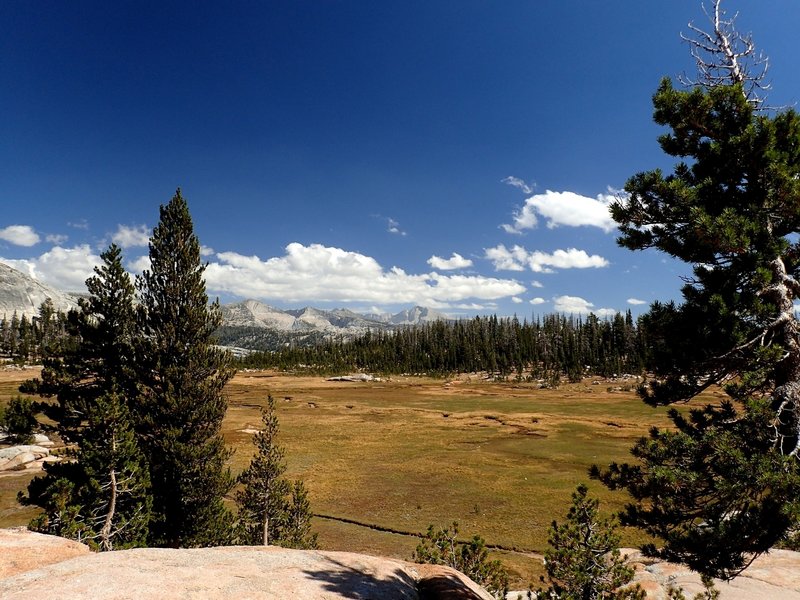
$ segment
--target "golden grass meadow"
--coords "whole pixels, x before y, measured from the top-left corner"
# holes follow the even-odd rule
[[[419,538],[395,532],[424,533],[430,523],[440,527],[457,520],[462,539],[479,533],[512,571],[512,584],[523,586],[537,581],[542,569],[538,555],[547,547],[547,531],[553,519],[562,520],[578,482],[587,482],[589,466],[628,459],[630,446],[653,425],[667,426],[666,411],[645,406],[632,391],[633,381],[586,380],[554,389],[540,389],[534,384],[487,381],[475,375],[449,379],[399,377],[373,382],[334,382],[312,376],[295,376],[263,371],[239,372],[226,388],[230,405],[222,428],[227,444],[234,450],[229,463],[234,474],[244,469],[253,453],[252,432],[260,426],[260,410],[270,393],[276,400],[289,477],[304,479],[308,487],[321,548],[350,551],[409,559]],[[0,527],[26,524],[36,510],[18,505],[16,495],[33,476],[29,472],[0,475]],[[0,403],[16,395],[19,382],[38,373],[34,370],[0,371]],[[601,499],[601,510],[608,515],[624,505],[626,495],[609,491],[597,482],[590,482],[590,494]],[[622,544],[636,544],[644,539],[638,531],[624,530]]]

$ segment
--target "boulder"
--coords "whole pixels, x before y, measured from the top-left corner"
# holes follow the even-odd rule
[[[48,448],[36,445],[20,445],[7,448],[0,449],[0,471],[4,471],[17,470],[25,467],[29,464],[49,456],[50,452]]]
[[[37,433],[33,435],[33,444],[44,447],[50,447],[54,446],[54,442],[49,439],[47,435]]]
[[[220,547],[197,549],[138,549],[90,554],[51,564],[38,564],[35,568],[0,579],[0,599],[15,600],[35,598],[62,599],[87,598],[102,600],[132,598],[145,600],[170,598],[283,600],[287,598],[329,600],[350,598],[396,600],[491,600],[489,594],[465,576],[449,568],[343,552],[293,550],[274,547]],[[5,546],[0,536],[0,555],[5,561],[12,562],[17,549]],[[48,553],[43,545],[41,554]]]

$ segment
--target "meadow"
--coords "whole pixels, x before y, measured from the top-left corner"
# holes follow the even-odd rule
[[[253,452],[252,431],[260,427],[260,410],[270,393],[276,400],[281,429],[280,442],[286,449],[289,477],[304,479],[309,490],[321,547],[409,559],[419,539],[410,534],[423,534],[430,523],[440,527],[457,520],[462,538],[481,535],[513,572],[512,582],[519,587],[537,581],[542,568],[537,556],[547,547],[547,531],[553,519],[563,519],[576,484],[588,481],[587,471],[591,465],[627,460],[630,446],[653,425],[667,425],[665,410],[647,407],[633,393],[634,380],[588,380],[554,389],[539,389],[536,384],[487,381],[475,375],[449,379],[399,377],[373,382],[331,382],[322,378],[257,371],[239,373],[227,386],[229,407],[222,431],[233,452],[229,463],[236,474],[246,467]],[[17,505],[15,495],[26,486],[31,474],[0,475],[0,526],[25,525],[35,510]],[[590,482],[590,494],[600,498],[602,511],[608,514],[622,507],[627,497],[607,490],[597,482]],[[30,371],[0,371],[0,402],[7,402]],[[644,541],[640,532],[627,530],[622,532],[624,545]]]

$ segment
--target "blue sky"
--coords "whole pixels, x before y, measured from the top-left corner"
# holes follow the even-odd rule
[[[208,291],[224,302],[252,297],[279,307],[319,306],[384,311],[422,303],[453,315],[570,312],[644,311],[651,301],[678,298],[684,267],[654,252],[634,253],[618,248],[603,206],[634,172],[673,164],[659,149],[649,101],[661,77],[694,72],[687,46],[678,37],[690,21],[706,26],[698,0],[403,1],[141,2],[36,2],[9,0],[0,5],[0,260],[63,289],[79,289],[109,242],[121,244],[131,273],[146,265],[146,238],[158,219],[158,206],[182,188],[206,253]],[[800,6],[795,0],[727,1],[725,6],[770,58],[771,103],[790,105],[800,97],[797,34]]]

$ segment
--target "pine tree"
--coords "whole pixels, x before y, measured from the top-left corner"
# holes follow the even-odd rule
[[[239,508],[238,520],[239,542],[250,545],[267,545],[271,544],[300,549],[317,548],[317,534],[311,532],[311,520],[313,515],[305,486],[300,479],[291,483],[283,477],[286,469],[284,448],[277,444],[279,425],[272,396],[268,396],[267,405],[262,412],[263,428],[253,436],[256,452],[247,470],[241,473],[238,481],[244,486],[236,492],[236,501]]]
[[[49,463],[45,465],[46,476],[34,479],[29,486],[26,503],[40,505],[45,511],[31,523],[32,529],[84,541],[104,551],[145,545],[150,517],[150,484],[144,458],[133,436],[128,406],[136,392],[130,361],[135,327],[132,284],[122,266],[120,249],[113,245],[101,255],[103,263],[86,283],[91,296],[80,301],[80,312],[71,314],[71,322],[79,344],[62,358],[47,361],[40,381],[31,381],[27,385],[45,396],[56,395],[59,401],[59,431],[65,440],[77,445],[73,450],[74,462]]]
[[[572,496],[572,503],[563,525],[553,521],[549,535],[549,547],[545,552],[545,566],[550,584],[548,590],[540,591],[538,597],[543,599],[562,600],[580,599],[585,600],[644,600],[646,593],[638,586],[628,586],[634,577],[634,569],[626,565],[619,549],[620,538],[613,521],[599,518],[599,501],[587,496],[588,488],[580,484]]]
[[[640,390],[645,401],[654,404],[682,403],[719,384],[730,397],[720,404],[670,414],[675,431],[655,430],[632,449],[639,465],[614,465],[601,476],[608,485],[627,489],[634,499],[622,519],[664,540],[661,556],[685,562],[698,571],[723,578],[733,577],[800,523],[800,332],[793,305],[800,293],[800,156],[800,117],[793,109],[769,113],[756,93],[761,75],[750,76],[743,61],[753,49],[750,39],[739,37],[714,0],[713,33],[703,35],[693,49],[709,48],[709,55],[697,53],[701,86],[678,90],[664,78],[654,97],[654,121],[670,130],[658,139],[665,153],[679,159],[672,173],[665,176],[659,169],[634,175],[624,186],[629,195],[612,205],[613,218],[620,224],[620,244],[633,250],[655,248],[692,265],[694,274],[683,289],[683,304],[654,304],[645,320],[656,377]]]
[[[235,494],[239,510],[239,520],[240,536],[243,543],[250,545],[267,545],[278,542],[282,537],[282,531],[285,524],[287,508],[286,496],[289,492],[289,483],[283,476],[286,469],[284,449],[276,443],[279,426],[273,397],[269,395],[266,408],[262,412],[263,428],[253,436],[256,453],[247,469],[240,475],[239,481],[244,487]]]
[[[88,485],[81,493],[85,516],[90,533],[84,534],[88,541],[102,550],[122,549],[144,545],[147,538],[152,506],[149,475],[143,455],[136,442],[128,408],[123,398],[115,391],[100,398],[90,407],[87,426],[79,445],[78,461],[82,468]]]
[[[137,393],[136,375],[133,368],[134,339],[137,335],[134,301],[134,289],[129,276],[122,265],[120,248],[113,244],[101,255],[102,264],[95,269],[95,275],[85,281],[90,297],[79,299],[79,310],[70,312],[66,322],[67,334],[73,343],[65,344],[60,356],[53,356],[45,359],[40,379],[25,381],[24,390],[45,397],[57,397],[58,409],[49,409],[49,415],[59,423],[59,433],[66,442],[77,442],[89,409],[100,397],[112,392],[121,393],[129,405]]]
[[[311,532],[311,520],[313,516],[307,491],[303,481],[298,479],[293,482],[291,489],[291,497],[287,506],[283,529],[279,542],[281,546],[299,549],[316,549],[318,534]]]
[[[222,390],[234,373],[228,353],[215,347],[213,333],[221,321],[218,304],[208,305],[199,245],[186,202],[178,190],[170,202],[160,207],[160,220],[153,232],[149,248],[150,267],[137,282],[140,294],[139,317],[142,338],[136,353],[142,392],[134,411],[138,437],[149,463],[153,491],[155,520],[151,529],[151,543],[171,547],[194,547],[228,543],[233,519],[222,501],[234,482],[225,464],[229,455],[221,434],[221,425],[228,404]]]

